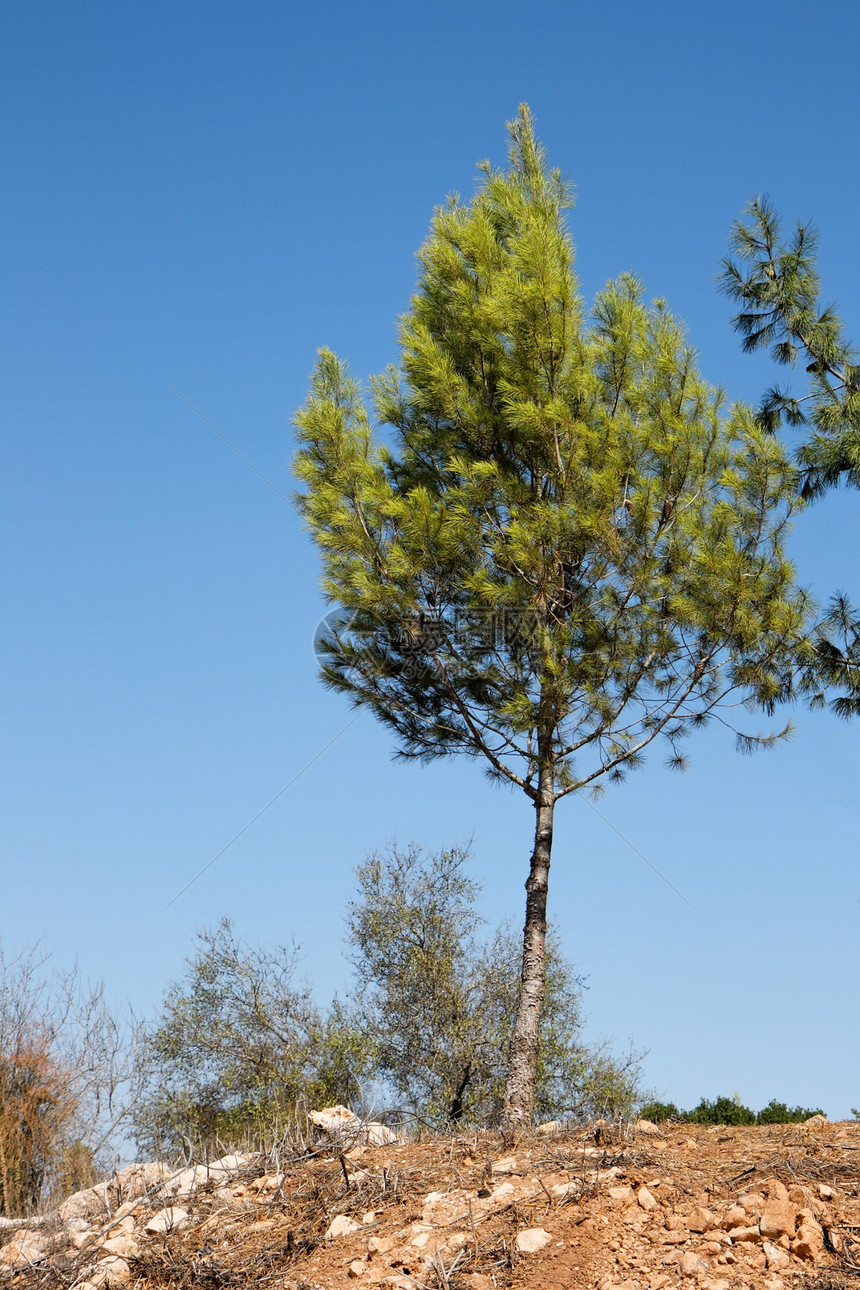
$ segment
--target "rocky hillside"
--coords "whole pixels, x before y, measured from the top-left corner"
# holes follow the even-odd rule
[[[799,1126],[723,1128],[594,1125],[569,1131],[549,1124],[509,1151],[490,1133],[411,1142],[384,1141],[392,1135],[336,1115],[318,1141],[302,1149],[255,1156],[233,1156],[173,1173],[163,1164],[134,1165],[99,1186],[71,1197],[58,1211],[37,1221],[0,1220],[0,1285],[11,1290],[81,1290],[143,1287],[176,1290],[257,1286],[297,1290],[376,1285],[412,1290],[488,1290],[500,1286],[581,1290],[751,1290],[819,1290],[860,1285],[860,1124],[833,1124],[818,1119]]]

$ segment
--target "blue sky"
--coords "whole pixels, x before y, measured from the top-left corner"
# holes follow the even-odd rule
[[[283,493],[290,495],[291,415],[303,399],[317,346],[331,345],[364,377],[396,358],[395,327],[415,280],[415,255],[435,206],[450,190],[471,193],[478,159],[504,160],[504,123],[528,100],[552,159],[577,183],[578,272],[587,299],[617,272],[632,270],[686,322],[706,376],[752,402],[773,377],[767,361],[742,357],[713,282],[731,221],[754,193],[769,190],[784,215],[818,222],[825,296],[838,299],[850,333],[860,333],[856,66],[860,10],[845,0],[812,10],[798,3],[691,4],[333,3],[6,3],[2,12],[3,469],[2,529],[3,827],[0,941],[8,949],[40,939],[145,1014],[180,970],[196,930],[228,913],[251,940],[301,940],[305,969],[323,1000],[345,983],[341,922],[356,862],[394,837],[436,846],[471,837],[486,917],[520,919],[532,823],[527,801],[488,786],[477,768],[457,761],[428,768],[393,764],[389,736],[363,714],[182,897],[165,906],[351,719],[346,704],[317,683],[310,641],[322,610],[316,556],[292,509],[243,464],[166,383],[171,383]],[[584,802],[566,800],[558,814],[550,903],[571,957],[588,979],[589,1032],[648,1048],[647,1082],[680,1104],[735,1091],[756,1108],[775,1096],[845,1116],[860,1099],[857,727],[798,710],[794,742],[749,761],[715,732],[691,741],[692,770],[679,779],[655,761],[598,804],[603,814],[696,906],[693,913]],[[857,549],[860,497],[837,493],[800,518],[793,549],[802,580],[821,590],[860,589]]]

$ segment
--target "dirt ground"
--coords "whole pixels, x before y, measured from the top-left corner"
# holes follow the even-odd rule
[[[860,1286],[860,1123],[731,1128],[680,1125],[658,1129],[641,1121],[639,1126],[598,1125],[534,1133],[509,1150],[492,1133],[443,1137],[373,1148],[331,1142],[302,1153],[233,1158],[228,1177],[219,1164],[177,1194],[175,1182],[153,1182],[152,1165],[144,1183],[129,1170],[102,1188],[99,1214],[69,1204],[64,1217],[38,1229],[0,1233],[0,1285],[13,1290],[111,1290],[113,1286],[185,1290],[259,1286],[290,1290],[384,1286],[402,1290],[544,1290],[750,1290],[833,1290]]]

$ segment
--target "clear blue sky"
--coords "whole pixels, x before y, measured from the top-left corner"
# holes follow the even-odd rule
[[[2,9],[3,497],[3,833],[0,939],[7,949],[41,939],[144,1012],[153,1009],[200,928],[228,913],[251,940],[299,939],[322,1000],[345,982],[340,923],[356,862],[392,837],[439,846],[471,835],[488,918],[520,917],[533,820],[526,800],[492,789],[471,765],[395,766],[388,736],[364,715],[165,913],[162,908],[349,721],[349,708],[317,683],[310,643],[321,608],[316,557],[294,513],[167,387],[168,380],[284,493],[290,493],[291,413],[302,402],[317,346],[331,345],[364,377],[396,358],[395,323],[415,281],[414,253],[446,192],[471,192],[478,159],[504,160],[504,123],[526,99],[551,155],[579,188],[573,223],[585,296],[628,269],[686,320],[707,377],[753,402],[773,375],[765,361],[742,358],[713,282],[730,223],[748,198],[767,189],[785,214],[818,222],[825,290],[860,334],[857,240],[860,8],[846,0],[814,8],[796,3],[464,3],[54,3],[9,0]],[[799,710],[795,742],[749,761],[716,732],[691,742],[692,770],[679,779],[655,761],[601,801],[600,811],[691,900],[695,914],[582,802],[566,800],[559,813],[550,902],[570,955],[589,978],[589,1031],[650,1048],[645,1075],[659,1093],[683,1105],[734,1090],[756,1108],[775,1096],[845,1116],[860,1100],[858,727]],[[834,495],[800,520],[793,550],[804,582],[859,591],[860,496]]]

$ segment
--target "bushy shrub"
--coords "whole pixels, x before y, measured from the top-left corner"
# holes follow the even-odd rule
[[[825,1114],[819,1109],[803,1108],[799,1106],[791,1108],[784,1103],[772,1099],[765,1108],[758,1112],[757,1121],[761,1125],[770,1124],[799,1123],[804,1121],[817,1114]]]
[[[296,948],[259,949],[239,940],[229,919],[224,918],[216,928],[200,932],[195,952],[186,961],[185,978],[168,986],[159,1020],[149,1028],[138,1054],[138,1095],[133,1112],[134,1133],[140,1150],[149,1155],[176,1157],[189,1145],[197,1148],[250,1137],[273,1136],[303,1101],[319,1104],[350,1100],[358,1095],[358,1078],[366,1061],[348,1018],[336,1003],[326,1017],[314,1003],[309,985],[295,982]]]
[[[347,935],[357,979],[353,1016],[365,1032],[376,1075],[386,1082],[408,1109],[431,1123],[467,1121],[489,1125],[501,1112],[505,1076],[520,983],[521,939],[505,924],[487,937],[474,907],[479,888],[467,871],[469,849],[456,847],[427,855],[414,846],[370,855],[357,869],[358,897],[349,907]],[[558,935],[551,930],[547,941],[545,994],[535,1100],[537,1118],[629,1114],[637,1098],[639,1057],[633,1052],[617,1057],[606,1044],[591,1046],[582,1043],[582,982],[563,953]]]
[[[674,1103],[665,1103],[658,1101],[651,1101],[642,1106],[639,1112],[640,1117],[656,1123],[664,1122],[675,1117],[680,1118],[682,1114]]]
[[[789,1107],[784,1103],[773,1099],[757,1114],[740,1102],[739,1097],[719,1097],[713,1101],[702,1099],[695,1109],[680,1113],[673,1103],[652,1102],[642,1107],[640,1115],[655,1122],[664,1121],[675,1116],[692,1123],[711,1125],[764,1125],[802,1122],[817,1114],[825,1114],[819,1109]]]
[[[238,939],[229,920],[200,934],[183,979],[172,984],[139,1052],[139,1092],[133,1116],[138,1147],[147,1154],[176,1157],[186,1148],[268,1136],[301,1108],[342,1101],[358,1108],[390,1098],[422,1122],[440,1126],[451,1122],[492,1123],[500,1112],[520,974],[520,941],[505,925],[487,937],[474,907],[478,888],[467,872],[468,847],[426,854],[415,846],[370,855],[357,869],[358,892],[347,913],[347,938],[356,979],[350,995],[324,1012],[315,1004],[309,987],[295,982],[296,949],[257,949]],[[629,1114],[638,1097],[638,1054],[614,1055],[607,1045],[585,1045],[581,1038],[581,984],[553,933],[547,945],[547,979],[536,1102],[538,1117]]]
[[[691,1123],[711,1125],[751,1125],[756,1123],[756,1113],[733,1098],[721,1096],[714,1101],[703,1099],[695,1109],[685,1114],[685,1118]]]

